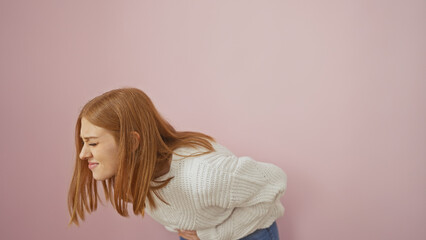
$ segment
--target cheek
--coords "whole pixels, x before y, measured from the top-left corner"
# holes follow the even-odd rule
[[[118,157],[118,151],[115,147],[111,147],[109,148],[105,151],[105,152],[107,156],[111,159],[117,159]]]
[[[119,163],[118,156],[118,149],[113,146],[110,147],[106,149],[105,150],[103,155],[104,157],[108,162],[110,164],[113,166],[118,168]]]

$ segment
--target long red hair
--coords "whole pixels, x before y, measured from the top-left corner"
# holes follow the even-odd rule
[[[152,193],[165,203],[169,204],[156,192],[167,185],[173,177],[157,182],[154,177],[169,167],[168,161],[175,149],[185,146],[206,148],[205,152],[190,156],[195,156],[213,152],[214,148],[209,141],[216,141],[212,137],[202,133],[186,131],[176,131],[159,113],[148,96],[142,90],[135,88],[127,87],[112,90],[94,98],[84,105],[78,117],[75,128],[75,138],[76,154],[74,171],[68,193],[68,209],[71,217],[69,226],[73,223],[79,225],[77,214],[84,221],[85,210],[89,213],[97,209],[97,199],[101,201],[97,189],[97,181],[93,178],[92,173],[87,166],[87,161],[83,161],[78,157],[84,144],[80,137],[81,121],[83,117],[93,124],[110,131],[114,137],[119,149],[118,157],[119,165],[116,175],[102,182],[106,200],[110,201],[119,214],[128,217],[127,204],[131,195],[134,215],[141,214],[144,218],[145,202],[147,197],[151,208],[156,209],[156,205]],[[132,147],[134,143],[131,134],[132,130],[138,132],[140,136],[140,142],[136,151]],[[161,184],[152,186],[150,181]]]

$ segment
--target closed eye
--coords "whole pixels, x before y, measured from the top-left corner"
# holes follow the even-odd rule
[[[92,146],[96,146],[98,144],[96,143],[93,143],[88,145]],[[83,140],[82,144],[84,145],[85,143]]]

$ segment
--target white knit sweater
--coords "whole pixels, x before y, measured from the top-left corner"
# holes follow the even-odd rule
[[[147,208],[145,210],[148,215],[161,224],[168,230],[174,232],[178,229],[183,230],[195,230],[200,240],[237,240],[250,234],[258,229],[267,228],[278,218],[284,215],[284,208],[280,201],[280,197],[285,193],[287,185],[287,175],[282,169],[270,163],[256,161],[249,157],[238,157],[223,146],[215,142],[212,142],[215,152],[195,157],[183,158],[175,154],[173,156],[170,171],[156,180],[163,180],[175,176],[168,185],[159,191],[161,195],[170,206],[165,204],[154,195],[158,208],[152,211],[146,199]],[[185,147],[176,149],[174,153],[188,154],[206,151],[202,148],[197,149]]]

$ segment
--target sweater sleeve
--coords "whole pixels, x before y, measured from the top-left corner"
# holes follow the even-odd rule
[[[231,185],[229,194],[224,195],[229,197],[228,201],[220,201],[220,207],[232,209],[232,214],[222,223],[212,228],[207,229],[197,230],[198,237],[202,240],[225,240],[236,239],[240,236],[245,236],[257,230],[258,226],[263,226],[268,227],[277,217],[282,216],[284,212],[284,208],[280,202],[280,197],[285,193],[287,185],[287,176],[285,172],[274,164],[256,161],[249,157],[238,157],[235,169],[230,172],[231,176]],[[225,182],[222,184],[230,184]]]

